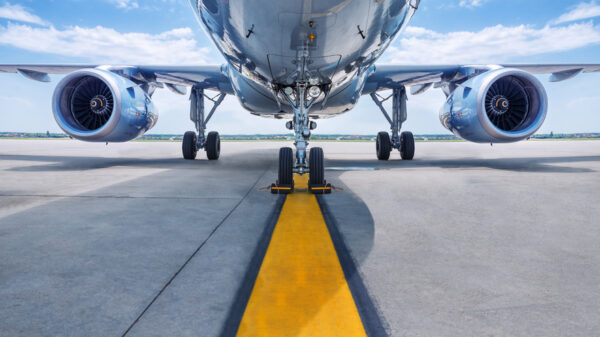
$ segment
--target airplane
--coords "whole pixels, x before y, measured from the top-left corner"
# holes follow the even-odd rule
[[[309,185],[316,194],[325,185],[323,149],[318,147],[308,148],[311,132],[317,128],[316,120],[334,117],[352,109],[362,96],[370,96],[390,124],[390,131],[379,132],[376,139],[376,155],[379,160],[389,160],[392,150],[399,150],[402,160],[412,160],[416,151],[413,133],[401,129],[407,118],[407,92],[418,95],[432,88],[441,89],[447,98],[440,111],[440,122],[456,136],[469,141],[483,143],[509,143],[527,139],[540,128],[547,114],[548,100],[544,87],[534,74],[551,74],[550,82],[569,80],[581,73],[600,72],[600,64],[566,64],[538,65],[516,64],[482,65],[383,65],[375,63],[406,27],[419,8],[419,0],[189,0],[199,21],[227,62],[222,65],[191,66],[37,65],[0,65],[0,72],[18,73],[32,80],[48,82],[50,73],[67,75],[57,84],[53,98],[53,114],[60,128],[73,138],[93,142],[125,142],[141,136],[156,125],[158,114],[151,97],[157,88],[165,88],[184,96],[190,87],[190,118],[197,130],[184,133],[182,147],[183,158],[194,161],[199,150],[204,149],[209,160],[217,160],[220,155],[220,137],[218,132],[207,132],[207,124],[227,95],[235,95],[244,109],[257,116],[287,120],[286,128],[293,131],[295,151],[290,147],[280,148],[279,155],[278,180],[273,186],[293,191],[293,174],[309,174]],[[392,99],[392,111],[385,110],[383,102]],[[213,102],[210,111],[205,108],[207,101]]]

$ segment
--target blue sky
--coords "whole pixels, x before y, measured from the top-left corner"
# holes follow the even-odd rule
[[[197,22],[187,0],[29,0],[4,2],[0,0],[0,63],[176,64],[219,64],[223,61]],[[382,58],[381,63],[420,64],[467,63],[600,63],[600,1],[484,0],[421,0],[421,7],[404,35],[397,40]],[[567,82],[549,83],[546,76],[540,77],[548,90],[550,105],[547,121],[540,132],[600,132],[600,74],[585,74]],[[51,113],[51,99],[55,83],[61,78],[55,75],[51,84],[34,82],[12,74],[0,74],[0,131],[59,132]],[[226,134],[285,133],[284,123],[252,116],[241,108],[234,98],[228,98],[208,127]],[[340,117],[319,122],[318,133],[339,133],[372,134],[389,127],[369,97],[363,97],[357,108]],[[422,95],[409,97],[409,119],[404,128],[417,133],[448,133],[439,123],[438,112],[444,101],[442,92],[433,90]],[[175,95],[167,91],[159,91],[153,98],[160,111],[159,123],[150,133],[180,133],[193,128],[188,119],[188,102],[186,97]]]

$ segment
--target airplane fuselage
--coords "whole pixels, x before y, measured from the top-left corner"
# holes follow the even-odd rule
[[[367,76],[372,72],[374,63],[406,25],[416,10],[416,0],[257,0],[190,0],[204,27],[227,62],[226,68],[236,94],[244,108],[257,115],[279,118],[288,118],[293,112],[293,108],[277,93],[281,88],[303,82],[319,86],[324,89],[324,93],[310,111],[311,118],[321,118],[330,117],[350,110],[358,101]]]

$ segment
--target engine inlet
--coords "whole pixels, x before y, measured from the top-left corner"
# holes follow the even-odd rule
[[[71,97],[71,112],[74,119],[83,129],[91,131],[99,129],[106,124],[112,115],[114,103],[114,99],[109,87],[101,80],[95,77],[85,77],[76,84]]]

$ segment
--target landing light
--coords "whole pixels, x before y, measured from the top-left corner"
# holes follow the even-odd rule
[[[311,86],[308,92],[310,97],[311,96],[312,98],[316,98],[321,95],[321,89],[317,86]]]

